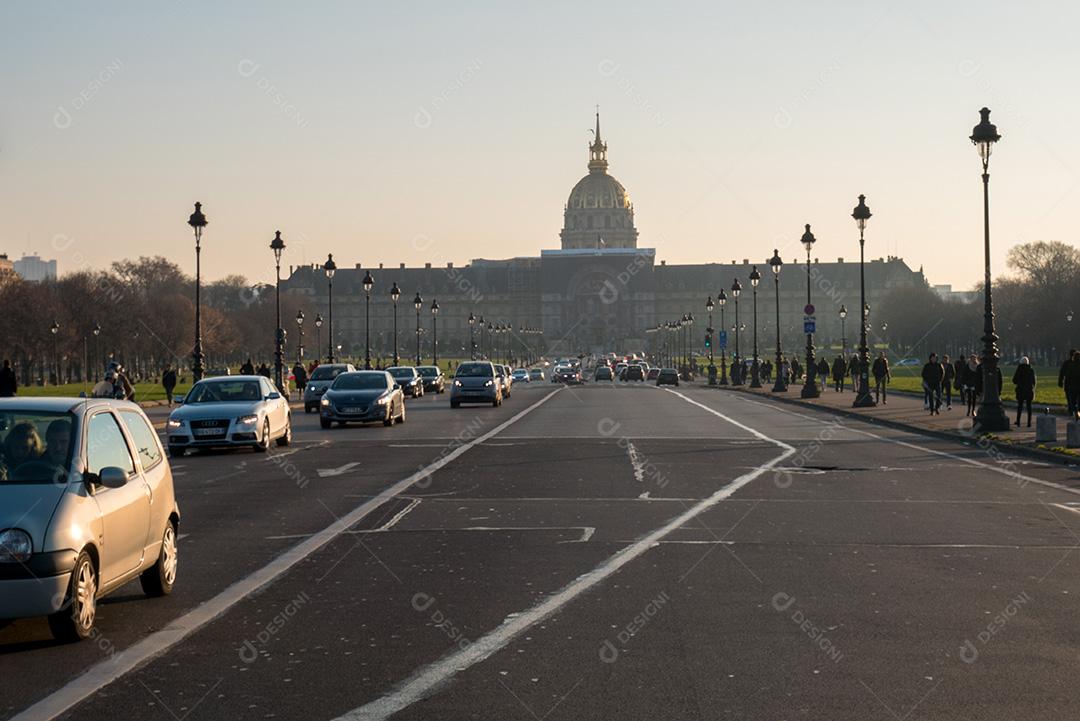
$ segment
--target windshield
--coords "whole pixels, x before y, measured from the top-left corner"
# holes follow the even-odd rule
[[[72,413],[6,410],[0,416],[0,483],[48,483],[65,481],[70,461],[74,424],[74,417]]]
[[[395,367],[387,370],[395,379],[401,379],[403,378],[408,379],[414,377],[414,369],[411,367]]]
[[[464,363],[458,366],[456,373],[456,377],[491,377],[493,374],[491,364],[485,363]]]
[[[372,373],[346,373],[338,376],[331,387],[331,390],[386,390],[388,386],[385,374],[380,372],[374,372]]]
[[[332,380],[336,378],[342,373],[346,371],[345,366],[320,366],[312,372],[310,379],[313,381],[321,381]]]
[[[440,372],[439,368],[432,366],[427,366],[425,367],[421,367],[417,369],[420,375],[426,377],[437,377]]]
[[[185,401],[186,404],[225,402],[248,402],[262,400],[262,394],[259,382],[252,380],[238,381],[223,381],[201,382],[193,387]]]

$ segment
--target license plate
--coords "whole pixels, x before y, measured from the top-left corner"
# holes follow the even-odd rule
[[[222,429],[216,428],[196,428],[192,430],[195,436],[206,436],[219,435],[222,433]]]
[[[362,407],[346,407],[342,409],[342,413],[351,414],[359,414],[363,413],[367,410]]]

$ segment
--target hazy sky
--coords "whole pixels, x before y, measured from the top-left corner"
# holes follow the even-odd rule
[[[204,239],[204,273],[213,279],[235,271],[263,281],[272,277],[271,237],[280,228],[288,244],[284,264],[321,261],[331,251],[339,264],[413,264],[528,255],[557,246],[564,203],[573,184],[585,173],[593,109],[599,103],[612,173],[627,187],[635,204],[640,243],[671,263],[764,259],[778,243],[794,258],[804,223],[812,223],[821,259],[858,259],[857,232],[849,213],[862,191],[875,214],[868,228],[868,257],[899,254],[934,281],[967,288],[982,276],[979,158],[967,138],[985,104],[1004,137],[990,162],[995,272],[1003,272],[1007,247],[1030,239],[1075,242],[1080,160],[1075,70],[1080,67],[1076,3],[632,2],[455,3],[317,2],[103,2],[91,3],[4,3],[0,119],[0,251],[57,257],[62,273],[140,254],[164,254],[192,272],[195,252],[186,217],[199,199],[211,222]]]

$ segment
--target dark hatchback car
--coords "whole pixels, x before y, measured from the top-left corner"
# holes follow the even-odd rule
[[[638,365],[630,365],[622,372],[621,380],[626,381],[636,381],[640,382],[645,380],[645,375],[643,369]]]
[[[457,409],[462,403],[489,403],[496,407],[501,405],[503,399],[502,386],[498,379],[495,367],[491,362],[464,362],[459,364],[451,388],[450,406]]]
[[[602,365],[596,368],[594,379],[596,381],[612,381],[614,378],[611,368],[606,365]]]
[[[320,401],[320,424],[322,428],[330,428],[333,423],[344,425],[349,422],[371,422],[382,421],[386,426],[405,422],[405,404],[403,395],[394,378],[384,371],[355,371],[339,374],[332,385],[323,395]]]
[[[666,368],[659,370],[656,380],[656,385],[670,385],[679,386],[679,379],[677,371],[671,368]]]
[[[433,392],[437,394],[442,394],[445,390],[445,377],[441,369],[437,366],[420,366],[416,368],[422,380],[425,392]]]
[[[414,398],[420,397],[424,394],[425,386],[423,379],[415,367],[409,366],[397,366],[386,369],[390,374],[406,396]]]
[[[563,367],[558,369],[555,374],[555,378],[557,382],[574,385],[583,383],[580,372],[576,369],[571,367]]]

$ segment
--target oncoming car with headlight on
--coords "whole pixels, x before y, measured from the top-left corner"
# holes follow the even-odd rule
[[[141,408],[130,402],[102,399],[52,398],[31,399],[13,398],[0,400],[0,619],[46,616],[55,638],[73,642],[93,635],[98,599],[138,578],[147,596],[170,594],[176,581],[179,510],[175,500],[171,468],[159,441]]]
[[[320,400],[320,426],[325,429],[330,428],[333,423],[344,425],[349,422],[368,422],[381,421],[387,426],[405,422],[405,405],[403,391],[387,371],[356,371],[339,375]]]
[[[170,454],[177,457],[189,449],[240,446],[252,447],[256,451],[265,452],[273,441],[280,446],[288,446],[292,437],[291,414],[288,402],[263,375],[233,376],[201,380],[193,386],[178,408],[171,413],[166,423],[167,440]]]

